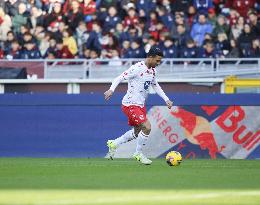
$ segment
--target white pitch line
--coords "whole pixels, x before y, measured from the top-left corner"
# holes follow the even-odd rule
[[[146,192],[144,196],[133,195],[129,196],[131,193],[128,195],[122,194],[122,196],[114,196],[112,191],[112,195],[105,194],[105,198],[89,198],[88,196],[91,192],[86,191],[86,197],[83,196],[84,191],[80,192],[80,196],[74,195],[70,195],[75,199],[49,199],[43,202],[34,202],[34,194],[31,195],[32,197],[29,204],[34,205],[72,205],[70,204],[77,205],[100,204],[112,204],[135,203],[143,203],[148,202],[146,203],[159,202],[167,202],[173,200],[176,202],[180,201],[195,200],[199,200],[204,199],[228,197],[249,196],[253,197],[254,196],[260,196],[260,191],[230,191],[214,193],[213,191],[210,193],[197,193],[181,192],[181,191],[177,193],[173,191],[170,196],[169,193],[171,192],[166,191],[165,195],[161,194],[157,195],[154,192],[149,195],[149,192]],[[26,203],[16,202],[18,203],[12,203],[12,205],[19,205],[28,204],[28,200]],[[60,198],[58,194],[54,197]],[[37,198],[39,199],[37,192]],[[66,193],[62,194],[66,196]],[[120,191],[118,194],[120,195]],[[0,203],[1,205],[1,200]]]

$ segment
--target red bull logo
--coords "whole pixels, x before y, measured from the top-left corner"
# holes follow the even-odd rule
[[[208,150],[209,154],[212,159],[215,159],[217,153],[222,151],[225,147],[226,146],[221,146],[221,148],[219,149],[215,140],[213,132],[212,133],[210,122],[206,119],[200,116],[195,115],[195,114],[185,110],[181,108],[179,108],[177,112],[171,112],[171,115],[175,117],[180,119],[180,125],[184,130],[185,136],[191,143],[199,145],[201,149],[205,150],[206,149]],[[211,114],[213,113],[212,110],[208,113]],[[214,109],[215,111],[216,109],[216,105]],[[205,110],[205,105],[204,108]]]
[[[260,130],[256,131],[256,134],[251,131],[249,131],[246,124],[243,124],[243,120],[245,119],[245,112],[241,106],[230,106],[216,121],[216,123],[221,129],[227,133],[229,133],[233,134],[233,140],[236,144],[240,145],[248,151],[255,147],[259,142],[260,140]]]

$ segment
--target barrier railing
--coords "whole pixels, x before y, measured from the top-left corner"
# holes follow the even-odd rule
[[[8,84],[66,84],[67,86],[67,94],[79,94],[80,92],[80,86],[81,84],[94,83],[111,83],[111,79],[33,79],[0,79],[0,94],[6,93],[5,92],[5,85]],[[206,85],[218,83],[221,83],[221,93],[224,93],[224,79],[222,78],[196,78],[198,79],[192,78],[184,78],[180,79],[159,79],[158,82],[175,83],[187,83],[202,84]],[[149,92],[153,93],[153,89]]]
[[[118,75],[135,63],[143,59],[56,59],[54,60],[41,59],[37,60],[0,60],[0,67],[6,66],[11,67],[26,67],[29,76],[38,75],[34,77],[43,78],[51,78],[58,79],[56,78],[79,79],[111,79]],[[179,58],[177,59],[163,59],[161,65],[157,68],[158,78],[170,79],[173,78],[194,78],[201,77],[199,78],[218,77],[225,77],[231,75],[255,77],[260,77],[260,58],[233,58],[227,59],[197,58],[189,59]]]

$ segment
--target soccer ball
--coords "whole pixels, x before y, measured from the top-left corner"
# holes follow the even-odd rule
[[[180,165],[182,161],[182,157],[180,153],[176,151],[170,151],[166,156],[166,161],[169,166],[176,166]]]

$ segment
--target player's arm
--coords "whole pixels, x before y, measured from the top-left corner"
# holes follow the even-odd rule
[[[132,65],[129,69],[124,72],[119,76],[112,81],[112,85],[110,86],[109,90],[108,90],[104,93],[105,97],[105,100],[109,100],[112,95],[113,95],[114,91],[116,88],[122,81],[127,80],[136,76],[138,71],[137,71]]]
[[[173,105],[173,103],[166,95],[159,84],[155,78],[152,83],[152,86],[156,93],[162,98],[163,98],[163,99],[166,103],[166,104],[170,110]]]

